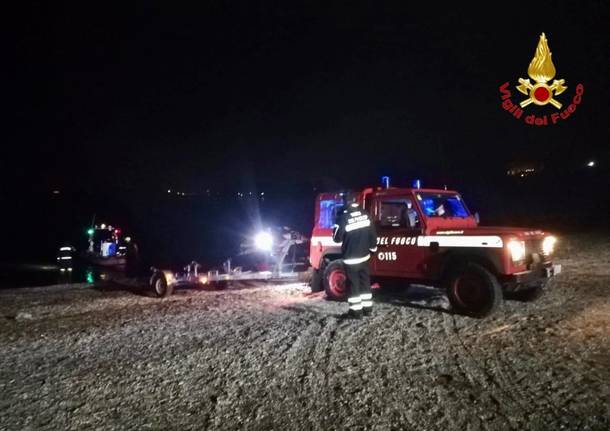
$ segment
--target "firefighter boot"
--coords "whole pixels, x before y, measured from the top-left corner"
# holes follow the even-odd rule
[[[349,310],[347,314],[345,316],[346,318],[357,319],[361,318],[362,314],[362,306],[361,301],[359,296],[356,296],[348,298]]]
[[[362,318],[363,312],[362,310],[355,310],[351,308],[350,308],[348,312],[343,315],[344,318],[349,319],[355,319],[357,320]]]
[[[361,302],[363,315],[368,316],[372,314],[372,304],[373,306],[372,297],[372,293],[365,293],[360,295]]]

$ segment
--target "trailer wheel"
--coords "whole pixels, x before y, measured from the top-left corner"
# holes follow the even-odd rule
[[[334,260],[325,268],[323,279],[324,288],[328,299],[342,301],[346,299],[348,295],[347,277],[344,268],[344,263],[340,260]]]
[[[157,272],[159,273],[154,274],[151,280],[151,286],[156,296],[160,298],[163,297],[168,297],[172,295],[173,291],[173,286],[168,284],[165,275],[161,272]]]
[[[310,267],[306,269],[308,270],[298,272],[297,278],[299,282],[308,284],[311,287],[313,283],[313,279],[315,270]],[[320,279],[320,283],[321,281],[321,277],[319,277]]]
[[[215,290],[224,290],[228,288],[229,287],[229,283],[228,281],[220,280],[222,281],[217,281],[213,283],[213,286]]]
[[[449,301],[456,312],[473,317],[482,318],[491,314],[499,307],[503,296],[501,287],[497,279],[492,273],[482,266],[474,263],[470,263],[459,267],[450,272],[445,285]]]

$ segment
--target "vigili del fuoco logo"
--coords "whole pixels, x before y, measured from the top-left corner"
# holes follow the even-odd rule
[[[511,100],[510,82],[506,82],[499,87],[502,101],[502,107],[514,117],[519,120],[523,119],[526,124],[540,126],[554,125],[569,118],[574,113],[581,102],[585,87],[581,84],[575,85],[575,93],[571,99],[561,96],[568,88],[565,79],[554,79],[556,71],[546,36],[542,32],[534,56],[528,67],[529,79],[518,78],[519,85],[515,87],[518,91],[528,97],[516,103]],[[531,105],[544,106],[550,105],[554,108],[554,112],[534,112],[523,114],[528,110],[534,109]]]

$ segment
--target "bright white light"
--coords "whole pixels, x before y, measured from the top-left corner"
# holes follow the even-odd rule
[[[516,262],[523,260],[525,256],[525,242],[516,240],[512,240],[507,243],[507,247],[511,254],[512,260]]]
[[[259,232],[254,238],[254,242],[257,249],[264,251],[271,251],[273,244],[273,239],[272,235],[268,232]]]
[[[553,236],[548,236],[544,238],[542,245],[543,254],[548,255],[552,254],[554,251],[557,240],[557,238]]]
[[[100,227],[102,230],[106,229],[106,225],[102,223]]]
[[[165,277],[167,284],[171,284],[174,282],[175,278],[173,274],[169,271],[163,271],[163,273],[165,276]]]
[[[596,163],[594,160],[592,160],[588,162],[587,165],[589,167],[595,167]]]

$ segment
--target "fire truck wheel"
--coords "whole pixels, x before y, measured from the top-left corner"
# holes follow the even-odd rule
[[[319,292],[323,290],[324,288],[323,277],[323,273],[322,269],[314,269],[312,275],[310,282],[311,291],[314,292]]]
[[[167,284],[165,275],[162,273],[157,273],[152,277],[151,284],[153,288],[153,291],[157,297],[161,298],[162,297],[169,297],[173,292],[173,286]]]
[[[539,298],[543,294],[544,290],[544,283],[540,283],[530,287],[526,289],[521,290],[512,292],[506,292],[504,295],[506,299],[524,302],[530,302],[535,300]]]
[[[470,263],[459,267],[454,270],[448,275],[446,287],[448,298],[454,310],[458,313],[467,315],[472,317],[483,318],[493,313],[499,306],[503,297],[501,286],[495,276],[482,266],[474,263]]]
[[[347,298],[347,279],[342,261],[338,260],[334,260],[325,268],[323,279],[324,288],[328,299],[342,301]]]

